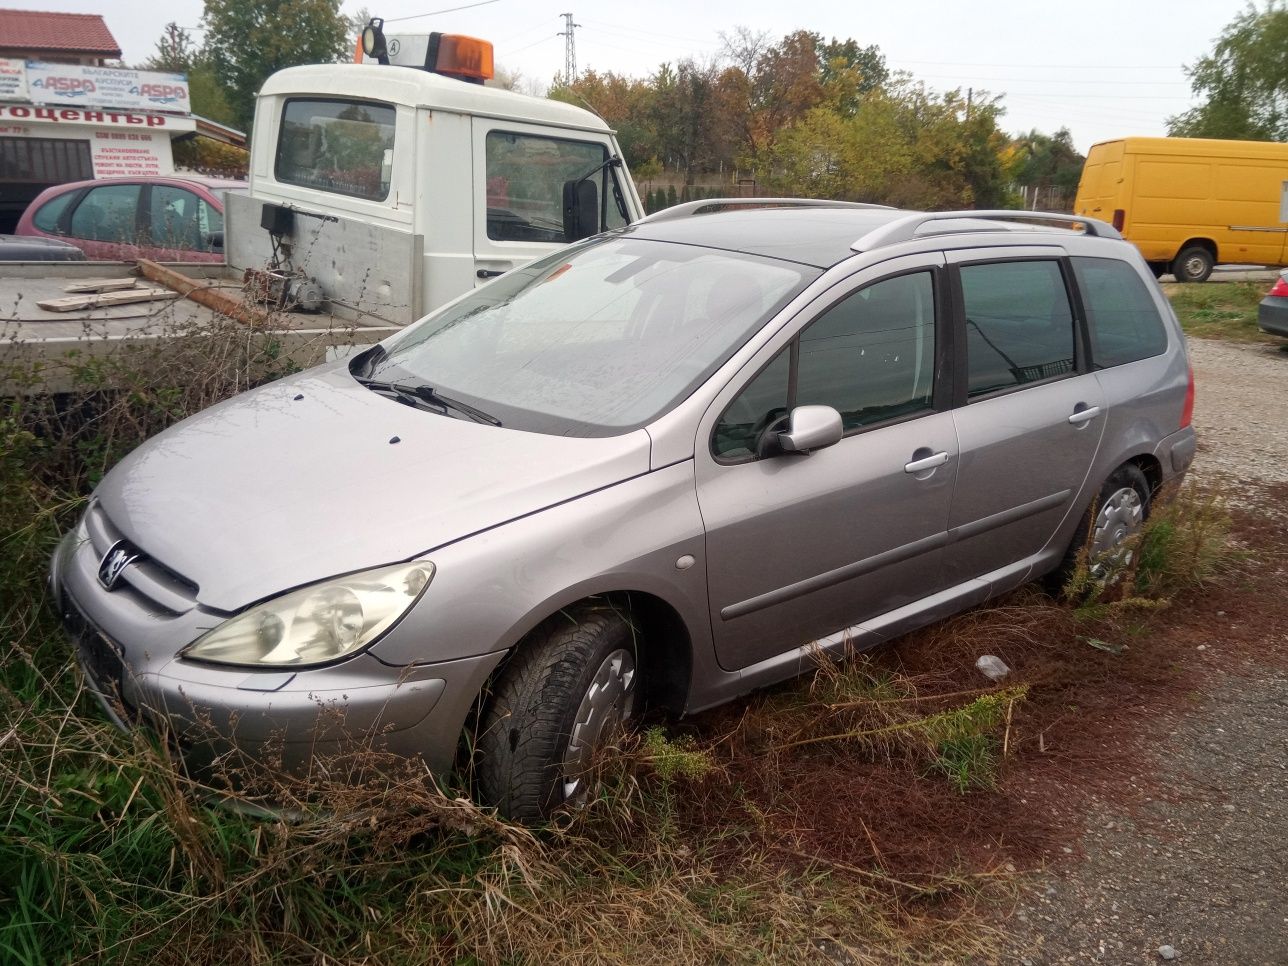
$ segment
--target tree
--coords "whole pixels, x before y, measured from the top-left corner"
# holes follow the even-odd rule
[[[278,70],[300,64],[336,62],[345,59],[350,52],[347,22],[341,14],[339,0],[206,0],[202,23],[205,33],[205,53],[228,93],[236,123],[248,128],[253,116],[254,98],[266,78]]]
[[[1263,11],[1251,5],[1226,26],[1212,52],[1186,69],[1194,94],[1205,100],[1202,104],[1168,120],[1169,133],[1176,136],[1288,141],[1288,10],[1280,0],[1270,0]]]
[[[241,123],[231,107],[227,93],[205,53],[194,44],[188,32],[172,21],[166,25],[156,45],[156,52],[141,65],[142,69],[186,74],[191,105],[193,113],[220,123],[237,126]]]

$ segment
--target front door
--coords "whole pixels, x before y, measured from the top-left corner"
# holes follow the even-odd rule
[[[718,657],[727,669],[745,668],[940,590],[945,585],[941,557],[959,454],[941,355],[945,324],[941,255],[902,258],[859,274],[845,289],[781,333],[717,400],[701,429],[697,457],[698,498],[706,530],[710,611]],[[804,455],[767,452],[764,442],[794,406],[827,404],[841,414],[846,435],[835,445]]]
[[[1105,401],[1098,379],[1089,369],[1085,342],[1072,310],[1066,265],[1058,249],[1036,258],[1031,248],[1021,257],[1008,257],[1006,251],[958,253],[954,258],[962,310],[960,337],[966,346],[954,418],[962,453],[950,520],[951,544],[946,554],[949,579],[954,583],[1002,570],[1001,583],[1020,583],[1028,573],[1024,562],[1043,548],[1068,513],[1092,466],[1106,424]]]
[[[614,168],[604,166],[611,156],[612,146],[608,133],[568,131],[475,116],[473,120],[474,185],[474,245],[476,286],[566,244],[563,205],[564,183],[584,178],[596,188],[600,218],[590,233],[627,224],[616,203]]]

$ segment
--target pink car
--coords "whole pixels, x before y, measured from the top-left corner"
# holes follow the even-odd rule
[[[120,178],[76,182],[50,187],[37,196],[20,218],[14,234],[58,238],[83,250],[89,260],[129,260],[145,258],[161,261],[196,262],[223,262],[223,214],[225,193],[248,191],[247,182],[192,176]]]

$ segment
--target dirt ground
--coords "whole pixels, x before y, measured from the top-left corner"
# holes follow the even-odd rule
[[[1009,937],[999,962],[1033,964],[1182,962],[1239,966],[1288,964],[1288,647],[1288,369],[1288,353],[1280,348],[1190,341],[1198,389],[1195,421],[1201,439],[1195,477],[1219,484],[1236,510],[1236,534],[1253,556],[1243,581],[1185,603],[1161,633],[1173,649],[1172,686],[1154,694],[1143,692],[1134,720],[1139,753],[1118,756],[1115,764],[1129,767],[1083,796],[1082,832],[1047,859],[1042,872],[1022,878],[1017,903],[1002,920]],[[1119,739],[1106,732],[1107,747]]]

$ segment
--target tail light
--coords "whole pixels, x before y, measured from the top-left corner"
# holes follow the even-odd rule
[[[1269,292],[1267,296],[1278,297],[1288,297],[1288,272],[1284,272],[1279,278]]]
[[[1188,368],[1188,382],[1180,424],[1180,428],[1185,428],[1191,426],[1196,394],[1194,372],[1191,364]]]
[[[1123,230],[1125,223],[1125,209],[1115,209],[1112,218],[1112,225],[1114,229],[1120,232]]]

